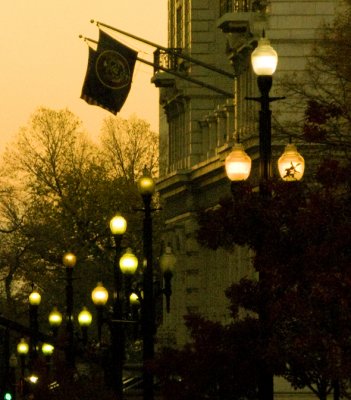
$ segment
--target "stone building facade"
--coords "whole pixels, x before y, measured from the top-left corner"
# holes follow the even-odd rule
[[[212,251],[200,247],[196,240],[196,216],[199,209],[216,206],[219,198],[230,195],[230,185],[224,170],[224,161],[238,137],[253,160],[253,169],[257,177],[258,141],[258,106],[246,100],[246,96],[258,95],[256,80],[250,65],[250,54],[255,47],[263,29],[279,56],[278,68],[273,80],[272,96],[284,96],[279,82],[287,74],[303,70],[312,44],[319,36],[323,23],[332,20],[338,7],[337,0],[270,0],[168,0],[169,48],[174,50],[171,55],[157,54],[158,63],[175,71],[178,75],[199,80],[222,91],[218,92],[165,72],[156,70],[152,80],[160,90],[160,177],[156,185],[161,197],[166,227],[163,240],[171,245],[177,257],[177,264],[172,283],[171,313],[164,315],[158,334],[160,344],[181,346],[187,341],[187,335],[182,316],[191,312],[197,312],[211,319],[225,323],[230,321],[224,291],[233,282],[245,276],[253,276],[254,272],[250,266],[251,254],[247,249],[238,247],[232,254],[222,250]],[[273,129],[273,157],[277,157],[288,138],[276,137]],[[178,55],[180,50],[185,55],[215,67],[222,72],[210,69]],[[282,118],[289,113],[287,104],[272,105],[273,115],[278,108]]]

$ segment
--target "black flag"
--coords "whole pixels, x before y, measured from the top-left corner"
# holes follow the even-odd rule
[[[89,58],[87,70],[82,90],[81,98],[89,104],[101,107],[115,114],[121,109],[127,97],[130,90],[134,68],[137,56],[137,52],[131,49],[100,30],[98,46],[96,51],[89,47]]]

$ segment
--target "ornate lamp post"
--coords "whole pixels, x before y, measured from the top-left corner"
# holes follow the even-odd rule
[[[260,97],[247,97],[248,100],[252,100],[260,103],[259,120],[259,185],[260,195],[265,198],[271,196],[271,193],[268,182],[272,177],[272,168],[271,161],[272,155],[271,132],[271,116],[270,103],[277,100],[283,99],[285,97],[270,97],[269,93],[272,86],[273,79],[272,77],[276,69],[278,61],[278,56],[275,50],[271,46],[269,41],[263,33],[263,37],[259,40],[257,48],[252,52],[251,59],[253,69],[257,77],[257,82],[260,93]],[[251,161],[241,145],[237,144],[234,148],[233,152],[226,158],[225,166],[227,174],[232,183],[232,192],[235,193],[235,182],[247,179],[250,173],[251,165]],[[284,153],[278,161],[278,168],[282,179],[289,181],[296,181],[302,178],[304,170],[304,161],[301,155],[297,151],[295,145],[289,144],[286,148]],[[273,400],[273,373],[267,364],[263,361],[260,369],[261,373],[258,387],[260,400]],[[262,331],[262,337],[263,343],[267,338],[268,333],[266,328],[267,314],[265,308],[261,307],[259,315]],[[262,285],[268,284],[264,271],[261,271],[259,279]]]
[[[155,191],[155,183],[145,170],[143,176],[138,180],[137,184],[138,190],[142,198],[144,204],[143,237],[143,251],[146,264],[143,273],[143,284],[144,298],[142,302],[142,326],[143,348],[143,400],[154,400],[153,390],[153,376],[147,368],[147,363],[154,358],[154,346],[155,324],[155,310],[154,299],[153,276],[152,227],[152,214],[151,204],[152,196]]]
[[[247,97],[248,100],[252,100],[260,103],[259,120],[259,182],[260,192],[263,196],[271,194],[267,184],[272,177],[272,173],[271,156],[272,152],[271,137],[271,116],[270,103],[277,100],[284,99],[284,97],[270,97],[269,93],[272,86],[273,79],[272,77],[276,69],[278,61],[278,56],[275,50],[271,46],[269,41],[264,35],[260,39],[257,48],[252,52],[251,59],[253,69],[257,77],[257,82],[261,97]],[[251,160],[244,150],[241,144],[237,143],[234,147],[232,152],[227,156],[225,163],[226,172],[229,179],[233,182],[245,180],[249,177],[251,168]],[[293,144],[289,144],[285,149],[284,153],[278,161],[278,168],[282,179],[289,181],[296,181],[302,178],[304,171],[304,160],[298,152]]]

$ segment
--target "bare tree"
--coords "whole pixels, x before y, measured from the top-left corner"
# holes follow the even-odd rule
[[[14,282],[26,282],[27,289],[21,291],[28,294],[31,280],[38,283],[46,290],[47,301],[51,295],[53,301],[58,289],[64,285],[62,262],[62,254],[68,250],[75,252],[79,261],[79,274],[84,277],[78,286],[82,297],[87,297],[97,281],[105,277],[106,287],[111,281],[113,256],[108,222],[118,210],[128,218],[128,230],[125,241],[141,252],[142,222],[142,213],[135,213],[134,209],[140,207],[141,199],[137,192],[135,182],[145,166],[155,174],[157,162],[156,154],[157,148],[156,134],[150,131],[146,122],[135,118],[120,124],[129,132],[121,142],[112,120],[110,140],[111,147],[101,147],[88,140],[77,117],[68,110],[52,110],[40,107],[32,116],[27,126],[21,129],[17,139],[4,155],[0,176],[4,193],[0,200],[0,277],[6,285],[7,298],[15,295]],[[116,153],[120,158],[114,160]]]
[[[111,169],[116,176],[125,178],[129,182],[134,183],[142,173],[145,167],[153,176],[157,176],[158,172],[158,135],[154,132],[150,130],[150,125],[145,121],[140,119],[133,115],[127,120],[116,117],[110,117],[104,120],[101,137],[101,141],[103,150],[109,161]]]

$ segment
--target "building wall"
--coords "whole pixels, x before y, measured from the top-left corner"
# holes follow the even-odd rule
[[[245,96],[257,95],[256,82],[250,67],[250,55],[263,29],[279,55],[279,62],[273,85],[272,96],[281,96],[283,89],[279,82],[284,79],[286,74],[303,70],[313,42],[319,37],[323,22],[328,22],[333,18],[338,4],[337,0],[297,0],[293,1],[273,0],[269,2],[194,0],[169,0],[169,47],[177,47],[177,7],[188,12],[183,17],[185,25],[182,29],[184,53],[237,75],[235,80],[183,60],[182,67],[186,74],[232,93],[233,98],[216,93],[183,80],[161,73],[154,77],[154,81],[160,88],[160,113],[161,175],[157,186],[161,196],[166,224],[164,240],[170,242],[177,257],[176,271],[172,283],[171,314],[166,314],[158,333],[160,344],[183,345],[188,338],[183,321],[184,315],[190,312],[198,312],[209,318],[225,323],[229,321],[228,304],[223,291],[231,284],[245,276],[255,276],[251,266],[251,254],[247,249],[237,247],[231,254],[222,250],[212,251],[200,247],[196,240],[197,214],[199,209],[215,206],[221,197],[230,195],[230,185],[224,171],[224,160],[238,135],[253,159],[255,167],[258,155],[257,105],[245,100]],[[286,118],[289,113],[288,103],[283,102],[279,105],[273,104],[273,113],[277,112],[281,118]],[[282,138],[273,143],[273,154],[276,158],[282,145]],[[261,6],[259,10],[251,11],[255,4]],[[282,389],[281,398],[289,398]],[[221,14],[221,10],[230,11]]]

